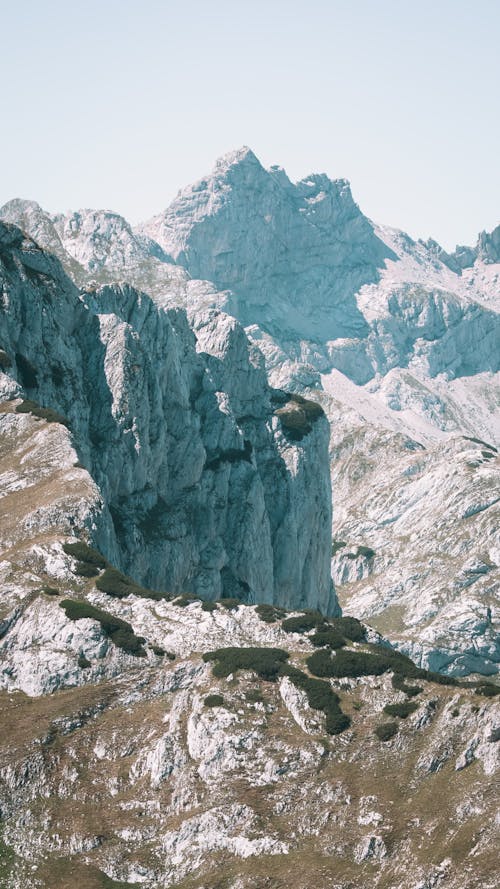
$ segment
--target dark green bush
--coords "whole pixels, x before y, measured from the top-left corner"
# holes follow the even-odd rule
[[[203,611],[208,612],[212,612],[218,610],[217,604],[215,602],[207,600],[208,601],[203,601],[203,602],[201,607]]]
[[[488,682],[482,682],[477,685],[476,689],[478,694],[488,697],[494,697],[500,693],[500,687],[492,683]]]
[[[326,729],[329,734],[339,734],[350,726],[351,722],[349,717],[341,711],[339,697],[327,682],[309,677],[302,671],[285,664],[282,668],[282,673],[290,678],[293,684],[305,692],[311,708],[322,711],[326,717]]]
[[[161,657],[165,656],[166,653],[164,649],[160,646],[155,644],[151,644],[151,649],[153,652],[157,657]]]
[[[332,557],[341,549],[346,547],[347,543],[341,540],[333,540],[332,543],[331,555]]]
[[[398,673],[394,673],[392,680],[392,686],[397,690],[404,692],[408,697],[412,697],[416,696],[422,692],[423,690],[422,686],[411,686],[406,684],[402,675]]]
[[[60,595],[60,590],[56,588],[49,586],[43,586],[39,591],[43,593],[50,596],[56,596]]]
[[[219,604],[228,610],[236,610],[239,606],[243,604],[241,600],[231,597],[225,597],[218,600]]]
[[[291,394],[288,398],[288,402],[281,407],[275,410],[275,414],[279,417],[283,430],[287,436],[292,440],[300,440],[312,430],[313,423],[320,417],[324,415],[324,412],[320,405],[297,394]]]
[[[86,618],[98,621],[106,635],[117,646],[129,653],[139,657],[145,657],[146,653],[142,645],[145,640],[141,637],[136,636],[131,625],[127,622],[91,605],[87,602],[79,600],[65,599],[58,604],[64,609],[68,618],[75,621]]]
[[[346,640],[335,628],[324,628],[326,629],[321,629],[309,637],[312,644],[316,647],[327,647],[333,649],[341,648],[346,645]]]
[[[101,553],[89,546],[84,541],[79,541],[75,543],[67,543],[63,544],[63,551],[74,558],[79,562],[95,566],[98,568],[102,569],[106,567],[108,563]]]
[[[198,601],[200,601],[198,597],[187,594],[183,594],[172,601],[172,604],[178,607],[184,608]]]
[[[203,660],[207,662],[214,660],[213,675],[220,678],[226,677],[239,670],[252,670],[262,679],[269,681],[275,681],[280,674],[282,666],[289,657],[289,653],[281,649],[252,647],[245,648],[227,647],[203,654]]]
[[[38,418],[50,423],[58,423],[67,427],[69,427],[69,420],[61,414],[50,408],[45,408],[33,401],[29,400],[25,400],[16,406],[16,413],[29,413]]]
[[[78,665],[80,669],[87,669],[91,667],[91,662],[82,654],[80,654],[78,658]]]
[[[100,577],[96,581],[96,586],[99,590],[117,598],[123,598],[130,595],[134,595],[145,598],[149,598],[157,601],[171,598],[170,594],[149,590],[142,587],[116,569],[108,566]]]
[[[219,707],[224,706],[224,699],[222,695],[218,694],[212,694],[205,697],[204,702],[204,706],[208,708]]]
[[[418,675],[420,677],[441,685],[457,686],[461,685],[460,681],[454,677],[449,676],[431,671],[423,670]]]
[[[295,617],[289,617],[282,621],[282,629],[286,632],[290,633],[294,632],[299,633],[305,633],[313,629],[326,628],[327,625],[325,619],[319,611],[309,610],[304,610],[302,615]]]
[[[0,370],[5,370],[12,366],[12,361],[8,354],[0,347]]]
[[[91,578],[97,576],[99,573],[99,568],[95,565],[90,564],[85,562],[77,562],[73,570],[74,574],[82,577]]]
[[[380,741],[386,742],[393,738],[399,731],[398,724],[394,722],[388,722],[380,725],[375,728],[374,732]]]
[[[404,719],[413,712],[418,709],[419,704],[414,702],[406,702],[402,703],[389,704],[383,707],[384,711],[387,715]]]
[[[257,687],[248,690],[245,695],[246,699],[249,703],[260,703],[264,701],[264,697],[260,689]]]
[[[380,675],[390,668],[390,664],[386,663],[383,659],[371,654],[342,649],[338,651],[333,658],[328,650],[320,649],[307,658],[307,664],[312,674],[321,677],[336,677],[336,678],[365,676],[370,675]]]
[[[330,621],[331,627],[347,639],[353,642],[360,642],[364,640],[366,635],[366,629],[359,620],[351,616],[345,616],[338,618],[332,618]]]
[[[459,715],[459,710],[458,708],[454,708],[451,712],[451,716],[454,718],[458,717]]]
[[[286,609],[269,604],[262,603],[256,606],[256,612],[262,622],[272,623],[283,618],[287,612]]]
[[[490,735],[488,739],[489,742],[494,743],[500,741],[500,727],[499,727],[492,729]]]

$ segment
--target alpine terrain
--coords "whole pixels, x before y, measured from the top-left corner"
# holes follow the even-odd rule
[[[88,209],[53,216],[33,201],[14,199],[0,209],[0,667],[0,886],[9,889],[125,889],[308,889],[313,885],[335,889],[496,889],[496,787],[500,733],[498,694],[500,553],[500,227],[453,253],[370,221],[354,203],[348,182],[315,174],[294,185],[279,166],[266,170],[245,147],[220,159],[211,175],[181,191],[165,211],[135,228],[115,212]]]

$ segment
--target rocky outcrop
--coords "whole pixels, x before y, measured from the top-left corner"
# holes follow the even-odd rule
[[[64,889],[76,881],[95,889],[113,881],[156,889],[176,885],[188,876],[193,889],[226,884],[243,889],[273,883],[307,889],[312,885],[327,885],[332,873],[345,885],[417,887],[427,885],[444,866],[449,889],[478,884],[493,889],[495,797],[490,788],[499,763],[499,704],[470,687],[455,687],[420,679],[408,718],[394,717],[398,730],[389,741],[381,741],[374,731],[388,720],[383,707],[402,704],[406,694],[393,686],[390,675],[322,680],[317,691],[334,691],[352,722],[343,733],[326,735],[325,716],[288,677],[276,682],[259,678],[254,670],[240,670],[219,678],[201,655],[223,646],[284,649],[294,670],[306,671],[313,647],[307,634],[285,632],[280,621],[262,621],[254,605],[205,611],[200,601],[184,606],[132,596],[120,601],[92,590],[81,577],[71,595],[86,598],[127,620],[145,640],[146,657],[131,657],[102,637],[96,620],[68,620],[56,596],[42,593],[30,602],[1,642],[2,666],[0,701],[4,718],[0,743],[0,801],[2,816],[0,879],[10,889]],[[354,653],[367,649],[363,641],[348,645]],[[61,576],[57,584],[62,592],[70,580]],[[438,793],[440,805],[428,806]]]
[[[269,388],[260,357],[253,353],[241,328],[232,318],[212,310],[195,314],[190,321],[182,310],[165,310],[129,286],[90,288],[80,294],[64,274],[57,260],[44,252],[14,227],[0,226],[2,304],[0,342],[10,363],[1,375],[4,397],[24,396],[60,415],[71,431],[79,461],[96,484],[102,501],[100,510],[89,510],[92,519],[84,523],[101,550],[125,571],[150,586],[176,592],[191,592],[208,597],[233,596],[249,601],[272,601],[290,605],[309,604],[329,612],[336,608],[329,570],[330,492],[327,451],[328,429],[324,415],[318,416],[306,437],[294,442],[274,412],[284,398]],[[12,412],[1,415],[5,424],[14,423]]]

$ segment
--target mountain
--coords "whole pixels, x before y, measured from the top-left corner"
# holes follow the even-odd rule
[[[77,280],[70,264],[78,260],[82,282],[96,284],[125,279],[151,295],[159,306],[184,306],[189,313],[216,308],[237,318],[264,359],[271,383],[278,388],[295,391],[321,404],[330,420],[330,450],[334,503],[332,568],[342,606],[371,621],[422,664],[457,674],[497,671],[500,658],[498,627],[499,553],[496,533],[500,522],[498,467],[500,385],[498,372],[500,351],[498,231],[480,234],[477,245],[447,254],[435,241],[417,242],[401,231],[372,223],[354,202],[348,183],[315,173],[294,185],[280,167],[265,170],[252,152],[245,147],[220,159],[210,175],[181,191],[168,209],[134,230],[117,215],[93,210],[53,217],[38,208],[35,215],[46,220],[33,225],[31,203],[11,201],[0,214],[29,231],[46,249],[55,250],[43,232],[52,226],[67,254],[65,270]]]
[[[253,354],[242,328],[231,317],[212,311],[198,313],[189,322],[184,310],[165,310],[129,286],[106,286],[78,292],[54,256],[45,253],[16,227],[0,224],[2,311],[0,315],[2,430],[5,452],[4,501],[6,522],[2,550],[17,553],[13,563],[4,555],[7,582],[19,573],[19,550],[27,527],[28,548],[21,561],[30,564],[38,533],[46,543],[61,533],[87,532],[108,558],[137,581],[158,589],[289,605],[309,605],[333,613],[337,608],[330,575],[331,494],[328,467],[328,426],[320,406],[309,407],[310,420],[292,428],[292,420],[305,414],[297,401],[268,386],[260,354]],[[55,440],[66,465],[72,456],[85,472],[70,472],[70,487],[84,486],[75,512],[56,506],[48,479]],[[30,415],[47,420],[47,458],[29,467],[31,451],[43,452],[43,434]],[[39,475],[44,481],[35,496]]]

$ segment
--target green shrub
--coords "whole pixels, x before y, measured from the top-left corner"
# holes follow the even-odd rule
[[[79,541],[75,543],[67,543],[63,544],[63,551],[81,563],[85,563],[96,567],[102,569],[106,567],[108,563],[101,553],[89,546],[84,541]]]
[[[331,556],[333,557],[339,550],[346,547],[347,543],[341,540],[335,540],[335,538],[332,542]]]
[[[155,644],[151,644],[151,649],[153,652],[157,657],[161,657],[165,656],[165,650],[160,646]]]
[[[202,606],[201,607],[203,611],[208,612],[212,612],[218,610],[217,604],[216,603],[212,601],[207,600],[202,602]]]
[[[130,595],[134,595],[145,598],[149,598],[157,601],[172,598],[169,594],[146,589],[137,584],[133,580],[112,567],[108,566],[100,577],[96,581],[96,587],[103,592],[117,598],[123,598]]]
[[[239,606],[243,604],[241,600],[233,597],[225,597],[218,600],[219,604],[228,610],[236,610]]]
[[[490,743],[495,743],[499,741],[500,741],[500,727],[499,727],[492,729],[488,740]]]
[[[326,629],[321,629],[309,637],[312,644],[316,647],[327,647],[333,649],[341,648],[346,645],[346,640],[336,629],[324,627]]]
[[[402,703],[389,704],[383,707],[384,711],[387,715],[404,719],[413,712],[418,709],[418,703],[412,702],[406,702]]]
[[[172,604],[178,607],[184,608],[198,601],[200,601],[198,597],[187,594],[183,594],[172,601]]]
[[[284,665],[281,672],[287,676],[295,686],[305,692],[311,708],[322,711],[326,717],[326,731],[330,734],[339,734],[350,726],[352,720],[340,709],[340,700],[338,696],[327,682],[309,677],[300,670]]]
[[[91,605],[87,602],[79,600],[65,599],[58,604],[64,609],[68,618],[75,621],[86,618],[98,621],[107,637],[118,647],[135,656],[145,657],[146,653],[142,645],[144,639],[135,635],[132,626],[127,622]]]
[[[500,687],[492,683],[488,682],[480,682],[476,687],[477,693],[484,696],[489,697],[494,697],[500,693]]]
[[[60,593],[59,589],[49,586],[43,586],[40,590],[40,592],[50,596],[58,596],[61,594]]]
[[[284,617],[286,613],[286,609],[269,604],[262,603],[256,606],[256,612],[262,622],[273,623]]]
[[[82,577],[91,578],[97,576],[99,573],[99,568],[95,565],[90,564],[85,562],[77,562],[73,570],[74,574]]]
[[[409,697],[414,697],[421,693],[423,690],[422,686],[411,686],[406,684],[402,675],[398,673],[394,673],[392,680],[392,685],[395,689],[403,692]]]
[[[80,669],[87,669],[91,667],[91,662],[82,654],[80,654],[78,658],[78,665]]]
[[[459,710],[458,708],[454,708],[451,712],[451,716],[454,718],[458,717],[459,715]]]
[[[288,397],[288,402],[274,411],[280,420],[284,433],[292,440],[300,440],[307,434],[311,432],[313,424],[319,417],[324,416],[324,412],[320,405],[297,394],[293,394]]]
[[[321,677],[336,677],[336,678],[365,676],[370,675],[380,675],[391,667],[382,658],[363,652],[355,652],[350,650],[340,649],[333,658],[328,650],[320,649],[307,658],[307,664],[312,674]]]
[[[347,639],[353,642],[360,642],[364,640],[366,635],[366,629],[359,620],[351,616],[344,616],[339,618],[332,618],[330,621],[331,626],[339,633]]]
[[[204,706],[208,708],[219,707],[224,706],[224,699],[222,695],[218,694],[212,694],[205,697],[204,702]]]
[[[375,735],[383,742],[386,742],[393,738],[399,731],[398,724],[394,722],[387,722],[389,723],[384,723],[376,727],[374,731]]]
[[[419,674],[421,677],[438,684],[442,685],[457,686],[461,685],[460,681],[454,677],[449,676],[431,671],[425,670]]]
[[[290,633],[294,632],[299,633],[305,633],[313,629],[326,628],[327,625],[325,619],[319,611],[309,610],[304,610],[303,614],[297,617],[289,617],[282,621],[282,629],[286,632]]]
[[[246,699],[249,703],[260,703],[265,700],[263,695],[260,689],[257,687],[248,690],[245,695]]]
[[[69,427],[69,420],[61,414],[50,408],[45,408],[33,401],[29,400],[25,400],[16,406],[16,413],[29,413],[38,418],[50,423],[58,423],[67,427]]]
[[[0,370],[4,370],[10,368],[12,365],[12,361],[8,354],[0,347]]]
[[[289,657],[289,653],[281,649],[252,647],[244,648],[229,647],[203,653],[203,660],[207,662],[214,660],[213,675],[220,678],[224,678],[239,670],[250,670],[256,672],[259,678],[269,681],[275,681],[280,674],[282,666]]]

